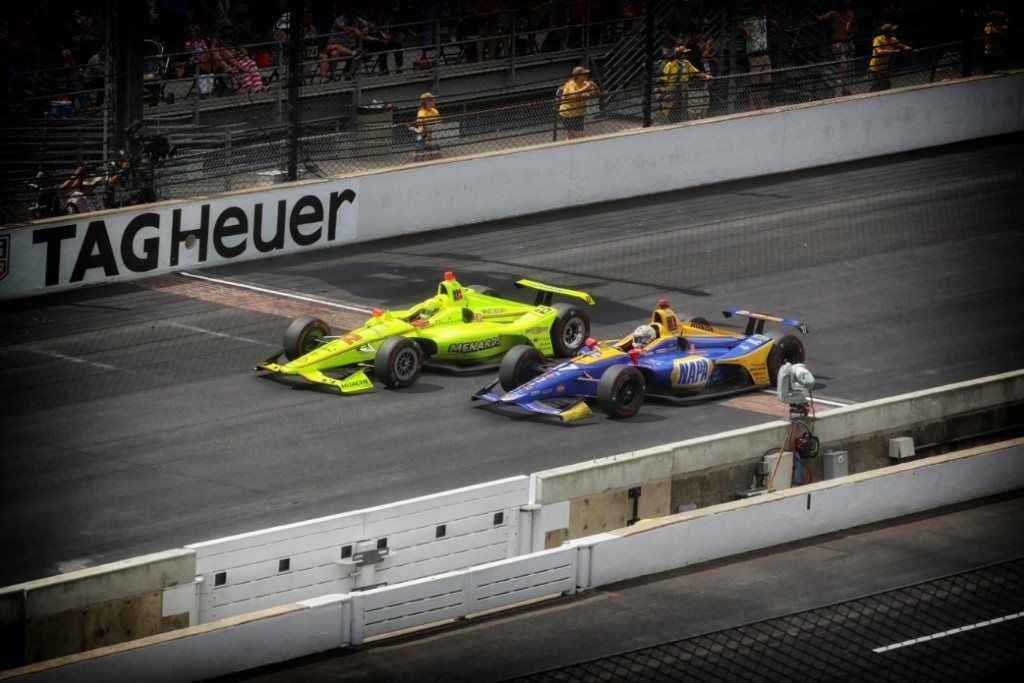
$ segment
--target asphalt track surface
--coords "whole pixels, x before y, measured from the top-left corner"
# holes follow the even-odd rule
[[[228,677],[265,683],[313,680],[379,681],[442,680],[453,682],[503,680],[692,680],[699,681],[856,680],[1001,680],[991,672],[1024,658],[1024,618],[881,653],[872,650],[1024,610],[1024,587],[1007,588],[967,578],[935,589],[909,589],[861,602],[860,598],[1018,559],[1011,581],[1020,581],[1024,544],[1020,521],[1024,513],[1024,491],[1019,491],[612,585],[582,593],[371,642]],[[706,647],[690,663],[679,657],[695,649],[662,647],[651,653],[634,651],[693,638]],[[818,608],[854,600],[867,604],[825,609]],[[615,657],[633,650],[637,657]]]
[[[0,317],[0,393],[4,414],[4,454],[0,467],[0,585],[216,537],[358,508],[762,422],[767,414],[720,402],[681,408],[650,403],[629,423],[597,418],[572,427],[476,407],[467,399],[487,378],[426,374],[414,388],[346,398],[308,386],[291,387],[253,375],[251,365],[277,347],[287,319],[242,294],[183,294],[164,280],[102,287],[5,304]],[[214,269],[206,275],[360,305],[400,306],[430,295],[444,269],[454,269],[464,284],[485,284],[511,296],[513,279],[524,276],[587,290],[599,300],[591,310],[598,336],[618,336],[645,319],[658,296],[668,295],[678,313],[720,321],[719,310],[734,305],[795,316],[808,322],[807,355],[822,397],[860,401],[1023,367],[1021,304],[1024,293],[1024,137],[1014,136],[777,176]],[[700,173],[697,162],[680,173]]]

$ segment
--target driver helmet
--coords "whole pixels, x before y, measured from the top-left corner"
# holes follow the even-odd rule
[[[634,348],[642,349],[655,340],[657,333],[653,327],[645,324],[636,328],[633,334],[632,344]]]

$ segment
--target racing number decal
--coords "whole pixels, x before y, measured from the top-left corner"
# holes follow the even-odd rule
[[[677,323],[677,319],[675,315],[667,315],[666,318],[666,322],[669,330],[673,330],[677,329],[678,325]]]
[[[461,301],[463,297],[462,289],[456,289],[452,291],[453,301]]]
[[[351,333],[341,338],[342,341],[347,344],[353,344],[363,338],[357,333]]]

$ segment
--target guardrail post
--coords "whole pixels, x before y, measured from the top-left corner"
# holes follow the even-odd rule
[[[642,124],[644,128],[652,126],[652,101],[654,53],[654,35],[655,29],[654,6],[654,0],[646,0],[645,5],[644,65],[643,84],[643,100]]]
[[[438,18],[434,23],[434,44],[435,50],[432,89],[434,94],[437,94],[439,89],[439,77],[442,59],[441,34],[440,30],[441,24]]]
[[[198,126],[200,117],[200,105],[201,93],[199,65],[199,59],[197,55],[196,59],[196,63],[193,70],[193,80],[192,91],[194,96],[193,105],[193,124]]]
[[[226,161],[230,165],[232,161],[232,135],[231,130],[229,127],[226,131],[225,149]],[[231,173],[225,171],[224,176],[224,190],[229,192],[232,188],[231,177]]]
[[[584,60],[583,65],[589,68],[590,54],[591,11],[591,2],[584,2],[584,24],[583,31],[584,53]],[[653,4],[651,0],[648,0],[648,5]]]
[[[516,10],[511,10],[510,51],[509,84],[514,86],[516,77],[517,31],[517,19]]]
[[[305,4],[300,0],[289,0],[290,22],[288,72],[288,86],[289,118],[287,172],[287,180],[296,181],[298,177],[299,138],[301,115],[299,94],[302,75],[302,18]]]

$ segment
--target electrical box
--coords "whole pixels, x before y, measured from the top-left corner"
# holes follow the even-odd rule
[[[913,457],[915,456],[915,448],[913,438],[909,437],[900,437],[889,440],[889,458],[900,460]]]
[[[839,477],[847,476],[849,472],[849,456],[848,451],[843,451],[827,450],[822,455],[822,461],[823,479],[827,480]]]
[[[763,460],[769,481],[767,481],[769,491],[775,491],[787,489],[792,486],[793,468],[793,453],[790,451],[786,451],[781,453],[781,460],[776,468],[776,462],[780,456],[778,452],[763,456]],[[774,471],[774,478],[771,477]]]

